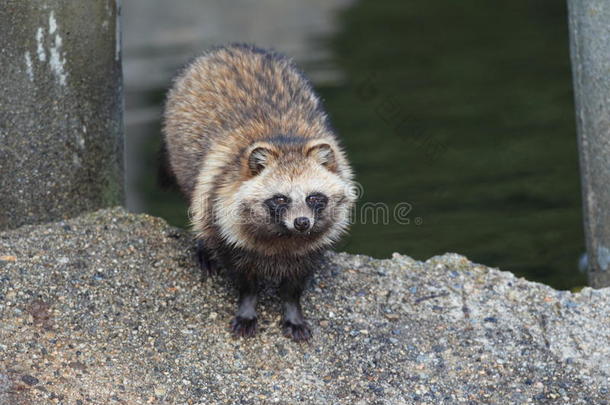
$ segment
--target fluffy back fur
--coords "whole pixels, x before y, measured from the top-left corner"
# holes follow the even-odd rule
[[[165,115],[164,132],[172,170],[181,189],[189,200],[192,225],[197,237],[205,241],[214,249],[236,249],[263,257],[282,255],[298,256],[323,249],[336,240],[346,229],[354,198],[351,194],[352,173],[344,153],[311,86],[290,60],[281,55],[245,45],[234,45],[212,50],[197,59],[178,76],[168,96]],[[310,227],[307,232],[295,232],[294,226],[296,218],[308,218]],[[316,208],[311,203],[313,193],[326,197],[323,209]],[[270,203],[279,196],[285,197],[281,209],[270,208]]]

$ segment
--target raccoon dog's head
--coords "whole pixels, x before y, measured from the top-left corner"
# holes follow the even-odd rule
[[[351,209],[355,199],[351,179],[351,171],[342,152],[334,142],[319,140],[302,141],[297,139],[284,138],[281,142],[257,142],[246,150],[242,158],[242,173],[244,180],[226,208],[233,212],[234,220],[221,225],[221,231],[226,239],[236,244],[268,254],[285,253],[302,253],[327,246],[338,240],[348,227]]]

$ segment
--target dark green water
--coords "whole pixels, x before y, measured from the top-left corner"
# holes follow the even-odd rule
[[[377,202],[393,207],[404,202],[410,204],[409,225],[390,220],[388,224],[357,221],[339,249],[384,258],[397,251],[421,260],[448,251],[461,253],[474,261],[501,268],[563,290],[586,284],[585,276],[577,271],[578,258],[585,248],[582,227],[577,148],[570,74],[566,8],[564,2],[553,0],[474,1],[369,1],[360,1],[341,15],[341,30],[332,38],[317,39],[330,49],[346,79],[337,84],[318,87],[335,128],[343,138],[364,193],[360,203]],[[178,225],[185,225],[185,206],[176,195],[155,189],[153,175],[141,181],[149,196],[148,211]],[[152,168],[157,144],[147,145],[148,166]],[[161,103],[162,95],[152,95]]]

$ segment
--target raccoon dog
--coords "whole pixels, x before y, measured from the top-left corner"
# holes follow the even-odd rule
[[[168,94],[164,118],[164,139],[171,170],[181,190],[189,202],[192,225],[198,244],[198,258],[204,274],[212,274],[217,265],[227,270],[235,282],[239,293],[238,308],[230,327],[236,336],[252,337],[256,330],[257,319],[256,306],[258,281],[278,280],[283,310],[282,332],[296,341],[309,340],[311,332],[301,311],[300,298],[307,278],[315,269],[324,252],[346,231],[354,198],[352,194],[352,171],[317,97],[309,83],[290,60],[277,53],[246,45],[232,45],[211,50],[195,60],[177,78]]]

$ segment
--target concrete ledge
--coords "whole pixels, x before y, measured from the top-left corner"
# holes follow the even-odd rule
[[[587,288],[576,295],[516,278],[512,274],[472,263],[455,253],[420,262],[398,254],[388,261],[344,254],[328,254],[328,264],[318,272],[303,300],[315,336],[310,344],[298,345],[280,335],[278,300],[265,294],[260,307],[262,329],[254,339],[233,340],[227,328],[235,307],[235,294],[223,276],[200,284],[189,235],[167,225],[163,220],[113,209],[100,211],[65,222],[20,228],[0,234],[0,403],[127,404],[298,403],[418,403],[441,404],[466,403],[538,403],[601,404],[609,398],[610,358],[610,289],[595,290]]]

